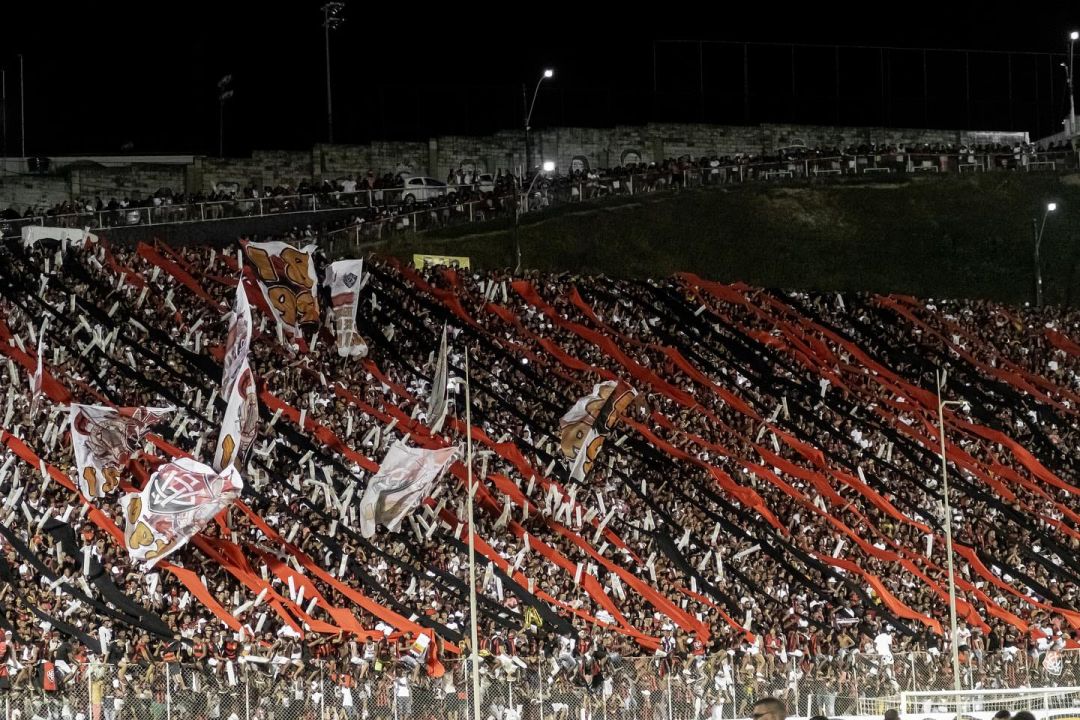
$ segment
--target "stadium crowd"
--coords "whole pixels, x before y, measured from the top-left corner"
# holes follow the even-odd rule
[[[101,692],[150,701],[166,676],[184,688],[208,682],[223,687],[226,718],[239,674],[269,688],[259,703],[272,718],[304,682],[331,683],[343,715],[416,692],[454,712],[467,681],[468,597],[464,466],[459,460],[407,528],[367,540],[358,533],[349,507],[393,441],[407,437],[430,448],[464,444],[465,352],[469,356],[477,490],[478,590],[484,681],[492,687],[518,678],[522,697],[566,714],[585,688],[614,708],[650,702],[661,683],[676,684],[688,708],[725,703],[742,711],[768,693],[798,704],[799,683],[816,682],[818,709],[827,716],[851,708],[853,697],[889,694],[916,684],[951,685],[948,653],[958,644],[971,687],[1031,684],[1076,673],[1080,529],[1074,473],[1080,374],[1080,315],[1060,308],[1011,308],[989,303],[855,295],[789,293],[715,284],[689,275],[654,282],[533,273],[416,270],[389,259],[370,257],[356,323],[372,349],[367,359],[340,358],[325,327],[307,353],[286,353],[261,314],[250,358],[260,389],[259,436],[248,462],[243,503],[152,572],[139,571],[108,527],[125,523],[118,494],[100,501],[98,515],[70,491],[75,466],[65,426],[66,401],[178,407],[120,481],[129,491],[162,461],[182,452],[203,459],[218,433],[220,356],[239,270],[236,248],[75,248],[47,242],[28,247],[8,242],[0,262],[0,342],[6,356],[0,487],[0,684],[39,687],[47,663],[58,686],[85,681],[89,659],[109,665]],[[558,449],[559,418],[597,382],[618,377],[636,387],[642,398],[602,450],[585,482],[572,481]],[[936,368],[948,369],[949,391],[964,404],[946,412],[960,630],[949,637],[940,458],[933,390]],[[425,411],[443,324],[449,326],[452,418],[439,434],[427,431]],[[34,348],[44,340],[46,380],[40,393],[31,391]],[[434,648],[416,651],[421,628],[434,632]],[[423,672],[436,656],[450,668],[443,676]],[[283,577],[306,577],[307,601]]]

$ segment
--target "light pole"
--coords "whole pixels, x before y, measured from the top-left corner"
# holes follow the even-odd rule
[[[1070,115],[1069,128],[1070,142],[1073,143],[1076,132],[1076,118],[1073,85],[1073,59],[1075,42],[1080,38],[1080,32],[1076,31],[1072,31],[1069,36],[1069,44],[1067,72],[1067,76],[1070,105]]]
[[[224,108],[225,102],[233,96],[234,92],[230,86],[233,76],[229,74],[222,77],[217,83],[219,104],[219,157],[224,157],[224,133],[223,128]]]
[[[1038,222],[1037,218],[1033,218],[1034,254],[1035,278],[1036,304],[1038,308],[1042,308],[1042,289],[1041,266],[1040,254],[1041,242],[1046,221],[1049,214],[1056,211],[1057,207],[1055,202],[1047,202],[1041,223]]]
[[[944,407],[951,405],[962,405],[960,401],[947,401],[942,399],[942,393],[947,377],[945,370],[936,371],[938,407],[939,434],[941,445],[941,457],[944,513],[946,542],[950,624],[951,639],[950,644],[954,681],[954,688],[958,693],[961,689],[961,682],[957,636],[956,595],[954,575],[953,549],[947,465],[946,444],[944,424]]]
[[[524,167],[527,172],[531,167],[531,156],[530,139],[531,119],[540,87],[543,81],[552,78],[554,74],[554,69],[548,68],[543,71],[536,84],[530,105],[529,105],[526,113],[524,126],[525,138],[525,157]]]
[[[26,156],[25,133],[25,106],[23,60],[23,54],[18,55],[19,62],[20,84],[20,129],[21,151],[21,157],[25,160]]]
[[[333,144],[333,126],[331,80],[330,43],[330,30],[338,27],[345,20],[338,15],[346,7],[343,1],[331,1],[321,7],[324,14],[324,20],[323,24],[325,37],[326,81],[326,88],[328,135],[328,143]]]
[[[6,83],[6,66],[0,69],[0,153],[3,159],[3,167],[0,171],[0,173],[6,173],[7,167],[7,106]]]
[[[552,161],[544,161],[540,167],[542,172],[535,173],[531,182],[524,194],[520,196],[515,204],[514,229],[513,231],[515,267],[514,274],[519,274],[521,270],[522,258],[518,232],[519,234],[520,217],[522,213],[521,209],[523,202],[527,211],[528,200],[537,180],[543,174],[549,173],[555,170],[556,164]]]

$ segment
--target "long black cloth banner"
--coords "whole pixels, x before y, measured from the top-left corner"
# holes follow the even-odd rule
[[[137,627],[158,636],[172,637],[172,633],[163,622],[144,609],[134,616],[110,607],[106,604],[88,596],[69,583],[59,583],[60,588],[73,599],[89,606],[98,614],[111,618],[130,626]],[[53,577],[54,573],[48,569],[20,538],[7,527],[0,525],[0,534],[16,552],[28,562],[40,577]],[[125,598],[127,604],[132,604],[131,600]],[[151,616],[151,620],[147,621],[144,616]]]
[[[30,612],[42,620],[49,623],[57,630],[61,633],[81,643],[92,653],[96,655],[101,655],[101,646],[99,641],[72,625],[50,615],[33,606],[27,606]]]

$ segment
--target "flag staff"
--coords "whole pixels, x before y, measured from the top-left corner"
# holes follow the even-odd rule
[[[468,345],[465,349],[466,438],[467,496],[469,573],[470,633],[470,673],[472,688],[472,720],[480,720],[480,695],[477,614],[474,514],[474,499],[475,490],[473,476],[473,455],[471,435],[471,394]]]

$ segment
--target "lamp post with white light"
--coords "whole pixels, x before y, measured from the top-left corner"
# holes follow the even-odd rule
[[[542,73],[536,84],[532,100],[527,109],[524,125],[525,139],[525,158],[524,167],[527,173],[531,165],[531,154],[530,139],[531,119],[540,87],[544,80],[552,79],[554,75],[554,70],[550,68],[546,68]],[[524,97],[525,87],[523,83],[523,101]]]
[[[328,143],[333,144],[333,126],[331,80],[330,44],[330,31],[340,26],[345,21],[340,15],[346,4],[340,1],[331,1],[321,6],[324,16],[323,22],[325,41],[326,83],[327,117],[328,129]]]
[[[1056,211],[1057,207],[1056,202],[1047,202],[1041,222],[1040,224],[1037,218],[1033,218],[1034,254],[1036,306],[1042,308],[1042,286],[1040,253],[1042,236],[1044,231],[1047,218],[1049,214]]]
[[[555,161],[544,161],[538,169],[540,172],[534,173],[533,178],[525,192],[520,196],[515,204],[514,228],[513,232],[514,250],[515,274],[520,274],[522,263],[522,257],[518,233],[523,205],[525,211],[528,211],[528,200],[538,179],[544,174],[545,175],[554,171],[556,167]]]
[[[1069,50],[1068,54],[1067,77],[1070,105],[1070,113],[1069,130],[1070,142],[1073,142],[1076,132],[1076,119],[1074,95],[1073,84],[1073,59],[1075,43],[1080,37],[1080,32],[1076,31],[1072,31],[1069,36]]]

